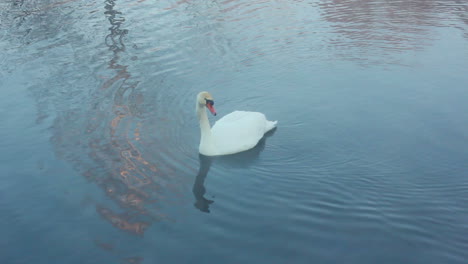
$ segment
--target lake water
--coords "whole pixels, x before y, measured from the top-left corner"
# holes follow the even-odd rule
[[[266,0],[186,1],[105,0],[101,1],[57,0],[6,0],[0,2],[0,181],[0,263],[8,263],[270,263],[468,263],[468,2],[464,0],[351,0],[270,1]],[[198,155],[199,129],[194,110],[196,93],[207,89],[215,99],[218,117],[210,117],[211,123],[234,110],[260,111],[279,124],[255,149],[237,155],[209,158]]]

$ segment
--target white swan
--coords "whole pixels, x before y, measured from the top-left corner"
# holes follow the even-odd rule
[[[277,121],[268,121],[264,114],[257,112],[235,111],[225,116],[216,122],[211,129],[205,108],[208,108],[213,115],[217,115],[213,106],[214,102],[212,96],[207,92],[201,92],[197,95],[196,106],[196,110],[200,124],[201,136],[199,148],[199,152],[206,156],[213,156],[233,154],[253,148],[259,141],[263,137],[265,133],[276,127]]]

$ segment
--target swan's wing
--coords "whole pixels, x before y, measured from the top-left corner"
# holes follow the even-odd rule
[[[221,155],[236,153],[253,148],[268,130],[271,129],[271,121],[267,121],[263,113],[255,112],[235,111],[225,116],[216,122],[211,130],[212,136],[215,140],[215,143]]]

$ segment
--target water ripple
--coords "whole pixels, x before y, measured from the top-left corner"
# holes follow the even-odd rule
[[[165,245],[205,244],[218,254],[232,254],[234,262],[262,262],[273,251],[280,260],[301,263],[304,259],[332,263],[362,260],[363,256],[374,260],[396,255],[413,256],[414,263],[425,263],[420,258],[428,256],[442,263],[461,263],[465,255],[468,181],[464,178],[466,150],[466,111],[463,68],[463,48],[466,40],[468,4],[464,1],[275,1],[127,1],[107,0],[102,3],[77,1],[15,1],[0,4],[0,36],[2,77],[15,72],[37,103],[37,123],[47,125],[56,156],[66,161],[99,190],[87,203],[94,205],[94,213],[116,231],[154,245],[159,254],[180,248]],[[239,109],[265,112],[270,119],[278,119],[280,126],[252,150],[232,156],[209,159],[208,163],[198,156],[199,130],[194,110],[195,95],[202,90],[212,91],[220,116]],[[2,212],[23,226],[28,225],[28,214],[0,199]],[[37,215],[54,210],[55,203],[33,202],[31,210]],[[61,191],[60,183],[29,186],[48,194]],[[37,233],[48,233],[47,225],[43,223],[32,228]],[[23,187],[6,181],[2,192]],[[434,56],[433,45],[442,45],[443,55]],[[387,75],[378,69],[396,66]],[[455,56],[445,50],[454,46]],[[233,254],[242,249],[250,254]]]

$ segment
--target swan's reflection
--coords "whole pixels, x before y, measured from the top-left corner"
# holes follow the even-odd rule
[[[195,197],[195,201],[194,206],[198,209],[203,212],[210,213],[209,207],[214,201],[205,198],[206,189],[204,185],[205,180],[207,176],[212,163],[216,159],[222,166],[229,167],[246,167],[254,164],[265,147],[265,143],[266,139],[274,134],[277,129],[275,128],[267,133],[259,142],[255,147],[247,151],[231,155],[215,157],[211,157],[199,154],[199,162],[200,164],[198,173],[195,179],[194,185],[192,190]]]
[[[206,156],[199,154],[200,167],[193,186],[193,193],[195,197],[196,201],[195,200],[194,206],[198,209],[203,212],[209,213],[209,205],[215,201],[204,198],[206,191],[204,184],[207,175],[213,159],[213,157]]]

